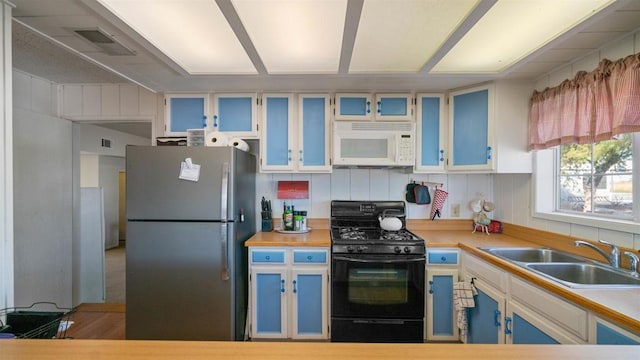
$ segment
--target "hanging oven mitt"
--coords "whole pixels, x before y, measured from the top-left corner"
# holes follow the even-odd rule
[[[436,214],[439,218],[441,215],[441,211],[444,203],[449,193],[445,191],[436,187],[435,191],[434,192],[434,197],[431,209],[430,219],[435,220]]]
[[[405,198],[407,202],[412,203],[416,203],[416,199],[414,189],[419,185],[414,182],[416,181],[412,181],[412,182],[406,185],[406,189]]]
[[[422,185],[418,185],[414,187],[414,191],[415,203],[418,204],[429,204],[431,203],[431,199],[428,187],[423,183]]]

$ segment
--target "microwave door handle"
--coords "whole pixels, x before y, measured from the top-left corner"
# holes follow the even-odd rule
[[[343,261],[363,263],[381,263],[390,264],[397,263],[418,262],[425,261],[424,257],[420,257],[413,259],[395,259],[387,260],[377,259],[373,260],[369,259],[357,259],[345,257],[338,256],[334,256],[332,260],[338,260]]]

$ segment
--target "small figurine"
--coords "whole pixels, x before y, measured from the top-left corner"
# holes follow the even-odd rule
[[[483,199],[472,203],[471,206],[473,211],[476,213],[473,219],[473,229],[472,233],[476,232],[479,227],[482,233],[483,232],[489,235],[489,227],[491,220],[486,213],[493,211],[495,207],[493,203],[487,202]]]

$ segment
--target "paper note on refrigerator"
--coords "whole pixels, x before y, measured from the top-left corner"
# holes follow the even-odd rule
[[[185,161],[181,162],[181,168],[179,176],[180,179],[192,181],[196,182],[199,180],[200,168],[200,164],[193,164],[190,158],[186,158]]]

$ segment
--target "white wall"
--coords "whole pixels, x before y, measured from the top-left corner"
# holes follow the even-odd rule
[[[496,199],[496,207],[495,214],[497,219],[507,222],[592,240],[605,239],[626,247],[640,249],[640,235],[638,231],[619,230],[622,226],[617,226],[612,222],[608,226],[598,225],[593,222],[585,224],[569,220],[543,218],[534,215],[533,204],[534,183],[532,175],[520,174],[513,175],[503,174],[494,176],[493,186]],[[590,54],[584,58],[574,62],[540,78],[536,83],[536,89],[540,90],[557,85],[565,79],[572,78],[579,71],[583,70],[588,72],[594,70],[602,59],[616,60],[640,51],[640,30],[606,46]],[[545,161],[539,166],[553,166],[552,162]],[[553,191],[550,189],[541,191]]]
[[[99,162],[100,156],[93,154],[81,154],[80,159],[80,175],[81,173],[80,186],[83,187],[99,187]]]
[[[105,243],[105,248],[107,249],[119,246],[119,218],[118,214],[119,206],[119,171],[125,171],[125,159],[121,157],[104,156],[100,156],[99,167],[99,185],[103,189],[104,207]]]
[[[15,70],[13,74],[14,94],[14,125],[13,138],[14,160],[14,245],[13,256],[14,262],[15,306],[28,306],[37,301],[52,301],[63,307],[70,307],[72,303],[73,240],[74,186],[73,179],[72,122],[56,117],[51,105],[56,103],[56,84]]]

